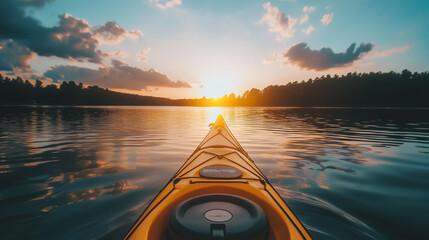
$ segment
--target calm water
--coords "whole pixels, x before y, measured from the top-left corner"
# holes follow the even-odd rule
[[[379,109],[307,109],[285,108],[214,108],[170,107],[0,107],[0,239],[120,239],[128,230],[148,203],[196,147],[208,131],[208,125],[219,113],[223,114],[233,133],[309,230],[314,239],[429,239],[429,110]]]

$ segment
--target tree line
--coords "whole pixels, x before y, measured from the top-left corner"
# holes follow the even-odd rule
[[[4,78],[0,73],[0,103],[15,104],[30,104],[53,105],[174,105],[173,100],[166,98],[153,97],[122,93],[117,92],[95,86],[84,87],[82,83],[77,84],[73,81],[63,82],[58,86],[54,84],[50,84],[45,87],[40,80],[36,80],[34,85],[29,80],[24,80],[19,76],[13,79],[6,77]]]
[[[279,106],[302,107],[429,107],[429,72],[413,73],[406,69],[399,73],[391,71],[386,73],[381,72],[359,73],[355,72],[340,76],[336,75],[332,76],[328,75],[305,81],[297,82],[291,82],[284,85],[270,85],[261,90],[254,88],[245,92],[242,96],[235,96],[234,94],[226,95],[221,98],[215,99],[203,99],[184,100],[188,105],[207,106]]]
[[[52,84],[44,86],[40,80],[36,80],[35,84],[18,77],[11,79],[0,74],[0,102],[5,103],[32,104],[92,105],[160,105],[183,106],[285,106],[308,107],[429,107],[429,72],[413,73],[405,69],[401,73],[395,72],[348,73],[347,75],[328,75],[299,82],[291,82],[285,85],[271,85],[261,90],[253,88],[247,91],[241,96],[237,96],[233,93],[219,98],[184,99],[174,100],[166,98],[143,96],[116,92],[96,86],[84,87],[82,83],[77,84],[73,81],[63,82],[59,86]]]

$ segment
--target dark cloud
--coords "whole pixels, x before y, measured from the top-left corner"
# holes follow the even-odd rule
[[[111,43],[116,43],[121,41],[126,37],[134,38],[138,38],[142,36],[144,34],[140,31],[127,31],[122,27],[115,22],[113,21],[109,21],[104,24],[105,25],[99,26],[97,26],[93,28],[93,33],[100,38],[101,41]]]
[[[106,39],[112,41],[116,41],[122,40],[125,36],[136,37],[141,36],[141,31],[133,31],[129,32],[113,22],[107,22],[104,26],[92,28],[86,20],[73,17],[69,14],[60,15],[58,25],[51,27],[45,27],[38,20],[26,15],[24,6],[40,6],[49,1],[35,0],[0,0],[0,40],[12,39],[16,42],[27,47],[32,51],[41,56],[54,56],[67,59],[72,59],[80,61],[88,61],[98,63],[110,55],[104,53],[97,49],[100,43],[99,39],[101,35]]]
[[[35,53],[33,52],[27,47],[20,45],[13,41],[9,40],[10,41],[0,41],[0,70],[9,71],[17,70],[26,72],[30,70],[30,66],[29,61],[35,57]]]
[[[106,67],[101,67],[97,69],[92,69],[74,66],[53,66],[51,69],[44,73],[45,76],[51,78],[55,82],[62,80],[80,82],[90,85],[97,85],[110,88],[119,88],[131,90],[138,90],[145,89],[149,86],[158,87],[183,88],[190,88],[191,86],[186,82],[179,81],[175,82],[168,78],[168,76],[158,72],[154,69],[146,70],[136,67],[129,66],[125,63],[118,60],[112,60],[112,66]]]
[[[40,7],[44,6],[44,4],[49,2],[53,2],[55,0],[14,0],[16,3],[22,6]]]
[[[99,63],[103,57],[103,53],[96,49],[99,43],[93,34],[89,32],[90,27],[85,20],[79,19],[67,14],[59,16],[59,25],[49,28],[42,26],[40,21],[25,15],[25,11],[21,8],[14,1],[8,0],[2,0],[0,3],[0,39],[13,39],[14,41],[26,46],[41,56],[55,56],[68,59],[74,59],[82,61],[86,60]]]
[[[320,50],[312,50],[308,47],[306,43],[300,43],[291,47],[284,53],[282,57],[287,62],[299,66],[300,68],[319,71],[337,67],[342,67],[347,66],[351,64],[355,61],[359,59],[374,48],[374,43],[361,43],[356,49],[356,43],[351,44],[348,48],[345,53],[334,53],[331,48],[323,48]]]
[[[55,56],[63,58],[73,58],[81,61],[86,60],[97,63],[101,62],[102,58],[109,56],[96,49],[98,47],[99,43],[97,39],[90,31],[91,28],[85,20],[76,18],[68,14],[59,16],[60,21],[58,26],[51,28],[49,32],[46,36],[42,36],[41,41],[33,41],[29,44],[31,49],[34,49],[39,55],[46,56]]]

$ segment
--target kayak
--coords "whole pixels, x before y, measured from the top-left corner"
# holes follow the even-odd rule
[[[183,240],[187,239],[204,240],[253,240],[266,239],[270,240],[305,239],[311,239],[309,233],[273,187],[265,176],[234,137],[220,114],[214,123],[210,124],[210,129],[207,135],[191,155],[165,186],[148,205],[124,239],[171,240]]]

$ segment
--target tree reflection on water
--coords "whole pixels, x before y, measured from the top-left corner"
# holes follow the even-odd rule
[[[273,108],[256,107],[208,108],[176,107],[61,107],[10,106],[0,108],[0,230],[4,239],[120,239],[137,218],[145,206],[193,151],[208,131],[208,124],[215,115],[222,114],[238,140],[310,231],[315,239],[371,239],[407,237],[410,231],[424,237],[426,219],[429,212],[427,202],[429,185],[427,178],[429,167],[427,160],[429,145],[429,122],[426,117],[429,110],[421,109]]]

